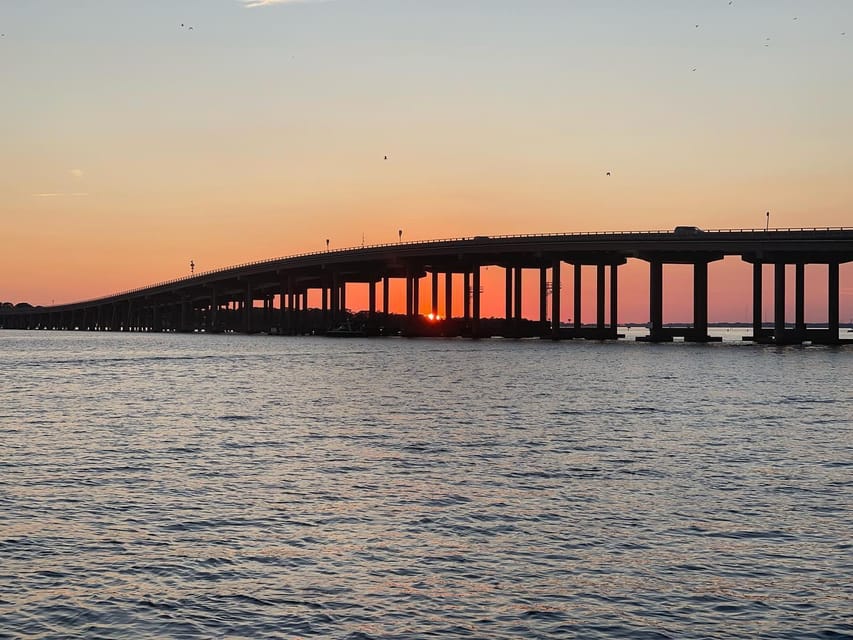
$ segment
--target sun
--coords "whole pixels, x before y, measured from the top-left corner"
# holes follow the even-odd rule
[[[425,316],[429,321],[433,322],[440,321],[442,317],[436,314],[430,313]]]

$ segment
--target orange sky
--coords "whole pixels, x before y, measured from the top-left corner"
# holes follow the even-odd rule
[[[46,0],[1,5],[0,75],[5,83],[0,112],[1,301],[51,304],[94,297],[187,274],[190,259],[202,270],[325,248],[396,241],[399,228],[407,240],[516,233],[664,229],[683,223],[708,228],[763,227],[768,209],[773,227],[853,226],[853,4],[843,1],[713,2],[593,0],[577,2],[478,0],[463,3],[339,0],[247,8],[240,1],[193,2],[179,9],[171,2],[78,4]],[[731,259],[711,266],[711,320],[746,320],[750,312],[750,267]],[[623,268],[620,301],[622,321],[647,321],[647,266],[641,263]],[[667,268],[666,321],[688,320],[689,269]],[[503,273],[494,267],[484,276],[484,315],[503,314]],[[825,282],[818,267],[809,270],[809,318],[825,316]],[[842,269],[842,321],[853,316],[853,276],[848,265]],[[531,272],[524,313],[537,315],[536,288]],[[570,279],[564,278],[564,310],[570,311]],[[194,31],[179,28],[192,17]]]

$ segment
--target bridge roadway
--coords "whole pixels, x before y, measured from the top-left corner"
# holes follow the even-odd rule
[[[676,336],[701,343],[715,339],[708,335],[708,264],[733,254],[753,265],[753,332],[749,339],[762,343],[839,343],[839,265],[853,260],[853,228],[832,228],[704,231],[693,227],[679,227],[671,231],[617,232],[468,237],[455,239],[388,244],[304,254],[255,262],[189,276],[99,298],[64,305],[0,310],[0,328],[77,330],[218,332],[224,331],[343,335],[357,334],[452,335],[568,338],[613,339],[618,338],[618,267],[633,257],[649,263],[650,342],[670,341]],[[663,321],[663,268],[666,263],[693,265],[693,324],[686,327],[666,327]],[[822,328],[807,327],[804,318],[805,264],[828,265],[828,323]],[[506,316],[499,325],[480,318],[481,296],[480,273],[483,266],[497,266],[506,269]],[[581,266],[596,268],[596,321],[594,326],[581,325]],[[539,319],[523,320],[521,310],[523,269],[539,270]],[[560,296],[550,296],[552,290],[560,291],[561,264],[573,264],[573,326],[560,325]],[[346,310],[346,284],[368,283],[369,307],[354,327]],[[771,264],[774,271],[773,327],[762,326],[762,266]],[[432,315],[439,315],[439,275],[444,274],[444,319],[427,323],[419,310],[421,280],[428,278]],[[389,313],[389,281],[396,278],[406,279],[406,315]],[[792,323],[785,318],[786,265],[795,265],[795,316]],[[463,310],[453,310],[453,274],[461,274]],[[319,309],[308,307],[308,290],[319,290],[322,303]],[[382,310],[377,302],[377,287],[381,282]],[[605,303],[609,277],[609,306]]]

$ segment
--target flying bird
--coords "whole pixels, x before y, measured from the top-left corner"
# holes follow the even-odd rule
[[[611,172],[609,171],[607,171],[606,174],[606,176],[611,176]]]

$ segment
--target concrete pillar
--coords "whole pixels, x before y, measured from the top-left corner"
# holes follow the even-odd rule
[[[582,265],[577,263],[573,265],[573,276],[574,280],[573,285],[573,298],[574,306],[573,310],[574,316],[574,328],[577,330],[581,329],[582,325],[582,301],[581,297],[582,293]]]
[[[376,281],[372,278],[368,284],[368,313],[370,320],[374,319],[376,312]]]
[[[472,337],[479,338],[480,322],[480,305],[481,283],[480,264],[473,266],[472,283]]]
[[[280,278],[279,285],[279,294],[278,334],[283,335],[289,333],[287,300],[288,294],[288,283],[286,278]]]
[[[650,261],[650,335],[653,339],[663,328],[663,264],[660,260],[654,259]]]
[[[613,331],[613,337],[616,338],[618,333],[618,264],[614,263],[610,265],[610,325]]]
[[[762,272],[763,264],[757,261],[753,263],[753,339],[758,341],[762,332],[763,316],[763,287]]]
[[[597,304],[596,306],[597,316],[596,324],[598,329],[601,330],[605,328],[605,282],[606,268],[604,264],[600,264],[596,266],[596,275],[597,273],[596,284]]]
[[[434,318],[438,316],[438,270],[433,270],[431,274],[431,313]]]
[[[218,307],[219,305],[216,288],[211,286],[210,293],[210,303],[207,325],[207,331],[212,332],[218,330]]]
[[[694,315],[693,324],[694,330],[698,336],[707,336],[708,330],[708,262],[702,261],[693,264],[693,272]]]
[[[832,342],[837,342],[839,339],[839,303],[840,287],[839,266],[839,262],[830,262],[828,265],[828,327],[829,337]]]
[[[780,263],[778,262],[774,264],[774,325],[775,333],[777,338],[781,337],[785,329],[785,262]]]
[[[445,280],[445,294],[444,317],[448,320],[452,319],[453,310],[452,293],[453,285],[452,276],[454,275],[449,271],[444,274]]]
[[[386,275],[383,278],[383,312],[387,320],[390,313],[389,302],[390,304],[390,277]]]
[[[410,319],[413,315],[414,303],[414,276],[408,271],[405,278],[406,282],[406,317]]]
[[[309,315],[308,292],[307,288],[298,294],[297,295],[297,305],[299,305],[301,300],[301,306],[297,322],[302,332],[306,332],[309,328]]]
[[[552,264],[552,285],[551,300],[552,304],[551,319],[551,331],[552,339],[556,340],[560,340],[560,315],[561,267],[561,260],[555,259]]]
[[[416,274],[413,278],[413,315],[420,315],[420,276]]]
[[[288,282],[288,333],[291,335],[298,335],[299,329],[297,318],[296,299],[296,294],[292,277],[288,277]]]
[[[517,325],[519,325],[522,318],[522,291],[523,271],[522,267],[518,266],[514,268],[513,300],[514,302],[513,316]]]
[[[805,332],[806,327],[804,314],[805,302],[805,263],[795,263],[795,327],[797,332],[801,333]]]
[[[512,267],[505,267],[505,319],[508,324],[512,318],[513,286],[513,280]]]
[[[539,314],[540,330],[544,332],[547,321],[547,267],[540,267],[539,272]]]
[[[247,282],[243,313],[244,317],[243,319],[244,333],[252,333],[253,329],[252,323],[253,295],[252,286],[250,282]]]
[[[322,330],[328,329],[330,324],[329,311],[329,305],[330,301],[329,299],[330,287],[327,287],[324,282],[321,286],[321,295],[322,299],[321,306],[321,318]],[[299,302],[297,297],[297,307]]]
[[[466,323],[471,317],[471,271],[466,270],[463,275],[463,316]]]
[[[337,274],[332,274],[332,285],[330,289],[330,326],[325,328],[335,328],[340,321],[341,313],[340,315],[341,305],[340,282]]]
[[[339,289],[340,293],[339,294],[338,320],[341,321],[347,317],[346,286],[346,281],[341,281]]]

